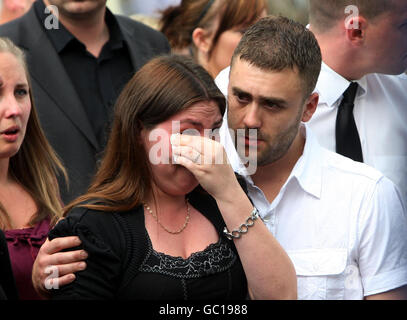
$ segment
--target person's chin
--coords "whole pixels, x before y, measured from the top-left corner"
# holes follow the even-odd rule
[[[175,188],[170,192],[174,196],[179,196],[186,195],[192,192],[195,188],[199,186],[199,182],[198,183],[188,185],[182,184],[172,186]]]
[[[16,155],[18,152],[20,148],[20,145],[15,144],[10,146],[4,147],[0,147],[0,159],[5,158],[10,158]]]
[[[100,5],[98,3],[88,2],[90,1],[86,1],[84,2],[73,2],[67,3],[63,9],[66,15],[70,16],[72,18],[77,18],[86,17],[91,15],[101,9]]]
[[[176,189],[178,194],[187,194],[193,191],[199,184],[199,183],[195,177],[190,171],[185,168],[179,168],[179,171],[174,175],[173,184]]]

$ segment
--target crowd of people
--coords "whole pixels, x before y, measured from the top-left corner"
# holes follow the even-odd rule
[[[162,10],[157,30],[133,19],[111,13],[104,0],[37,0],[24,2],[26,10],[0,27],[0,299],[21,300],[54,299],[220,300],[229,299],[303,299],[326,300],[407,299],[407,76],[407,5],[404,0],[359,0],[356,7],[346,0],[309,0],[309,23],[308,27],[287,17],[270,15],[267,0],[182,0]]]

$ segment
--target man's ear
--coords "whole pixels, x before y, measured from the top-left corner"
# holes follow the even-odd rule
[[[349,17],[345,20],[344,25],[346,32],[347,39],[354,45],[359,46],[363,44],[365,40],[366,31],[368,24],[367,20],[362,16],[358,15],[359,16]]]
[[[308,97],[305,103],[305,105],[302,117],[302,122],[308,122],[312,117],[316,110],[318,104],[319,98],[319,94],[315,92]]]
[[[192,38],[193,42],[197,49],[199,51],[206,54],[209,52],[211,45],[211,38],[209,34],[205,29],[201,28],[196,28],[193,32],[192,34]]]

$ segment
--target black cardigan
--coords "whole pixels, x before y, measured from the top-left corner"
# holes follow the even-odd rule
[[[92,254],[93,259],[87,259],[86,280],[82,279],[81,283],[76,283],[75,292],[69,288],[73,283],[53,291],[53,299],[114,299],[127,298],[125,291],[126,286],[134,279],[148,251],[148,237],[145,227],[143,206],[139,206],[130,211],[124,212],[103,212],[77,207],[70,212],[66,219],[59,222],[49,235],[50,240],[55,238],[75,235],[81,237],[82,246],[69,250],[83,249]],[[211,221],[217,231],[221,236],[225,224],[214,199],[199,187],[188,195],[188,201]],[[103,280],[93,275],[101,272],[108,276]],[[232,250],[237,254],[234,244],[230,242]]]

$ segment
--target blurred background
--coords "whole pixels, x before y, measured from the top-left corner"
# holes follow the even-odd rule
[[[154,26],[159,15],[159,10],[164,10],[167,6],[179,4],[180,0],[108,0],[107,3],[110,9],[115,13],[131,16],[148,24]],[[308,20],[307,15],[307,0],[269,0],[270,14],[280,14],[293,19],[306,25]],[[228,0],[233,1],[235,0]]]

